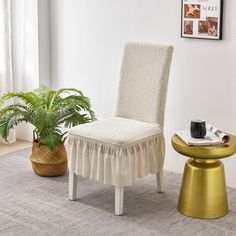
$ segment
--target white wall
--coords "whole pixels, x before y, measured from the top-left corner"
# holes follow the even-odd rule
[[[236,134],[236,104],[236,68],[235,64],[236,50],[236,0],[225,0],[224,41],[211,41],[180,38],[180,23],[181,1],[159,0],[102,0],[98,1],[90,0],[51,0],[50,10],[51,18],[51,68],[52,84],[54,88],[65,87],[77,87],[83,90],[86,95],[91,97],[94,109],[98,117],[110,116],[114,114],[120,65],[123,46],[125,41],[137,41],[172,44],[175,48],[169,87],[165,125],[165,129],[167,148],[165,164],[165,169],[181,173],[186,159],[173,151],[170,142],[172,134],[177,130],[188,128],[190,119],[198,117],[203,117],[209,122],[229,132]],[[236,176],[235,171],[236,161],[235,156],[224,160],[228,185],[236,187]],[[223,92],[224,96],[216,96]]]

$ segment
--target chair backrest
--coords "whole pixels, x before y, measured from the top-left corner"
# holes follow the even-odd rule
[[[116,116],[152,123],[158,123],[163,129],[164,121],[164,116],[168,82],[171,61],[173,50],[172,46],[159,45],[142,43],[131,42],[126,44],[125,46],[121,71],[119,89],[116,111]]]

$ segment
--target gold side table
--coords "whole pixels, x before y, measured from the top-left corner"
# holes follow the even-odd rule
[[[191,158],[186,162],[182,182],[178,204],[178,211],[183,214],[191,217],[205,219],[218,218],[228,214],[228,205],[224,169],[224,165],[219,159],[228,157],[236,153],[236,137],[231,134],[229,143],[223,145],[213,146],[195,147],[186,145],[176,134],[172,138],[172,146],[178,153]]]

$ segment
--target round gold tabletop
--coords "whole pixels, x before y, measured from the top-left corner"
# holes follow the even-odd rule
[[[186,145],[176,134],[172,136],[172,145],[175,150],[182,155],[194,158],[203,159],[219,159],[223,158],[228,157],[236,153],[236,136],[230,135],[230,141],[226,144],[211,146],[200,146],[202,147],[196,146],[190,146]]]

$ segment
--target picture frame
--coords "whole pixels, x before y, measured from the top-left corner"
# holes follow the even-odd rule
[[[207,39],[210,40],[222,40],[223,36],[222,37],[223,21],[223,0],[181,0],[181,37],[184,38]]]

